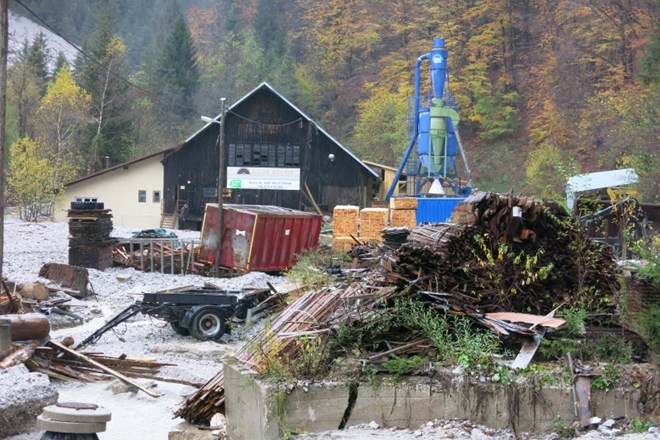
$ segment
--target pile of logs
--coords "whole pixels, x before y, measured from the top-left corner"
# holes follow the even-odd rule
[[[501,311],[545,313],[562,303],[569,303],[587,308],[605,304],[619,289],[615,259],[610,248],[589,239],[579,231],[579,227],[561,206],[550,202],[536,202],[530,198],[479,192],[470,197],[454,211],[453,218],[464,222],[420,226],[411,233],[407,242],[397,252],[386,257],[386,278],[402,286],[413,284],[415,289],[426,291],[459,292],[484,311]]]

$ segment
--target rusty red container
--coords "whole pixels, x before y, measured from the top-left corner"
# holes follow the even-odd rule
[[[315,248],[318,244],[322,220],[320,215],[274,206],[225,204],[223,208],[223,229],[220,260],[220,266],[242,271],[255,271],[274,272],[288,269],[295,264],[297,255],[307,249]],[[217,228],[218,204],[207,204],[202,229],[202,239],[203,245],[200,255],[201,260],[214,262],[218,239]]]

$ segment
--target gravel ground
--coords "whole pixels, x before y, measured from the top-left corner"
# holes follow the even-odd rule
[[[85,349],[113,356],[125,355],[136,358],[149,358],[176,364],[162,368],[159,375],[203,384],[220,371],[223,359],[235,353],[245,339],[257,330],[258,325],[248,330],[237,325],[230,336],[226,335],[218,342],[204,342],[178,335],[164,322],[139,314],[128,322],[107,333],[95,344]],[[269,282],[282,292],[290,288],[285,278],[256,272],[232,279],[215,279],[192,275],[186,276],[145,273],[125,268],[113,268],[103,271],[89,269],[90,279],[95,295],[82,300],[74,300],[70,310],[85,317],[85,323],[81,325],[66,317],[51,314],[51,337],[56,339],[71,335],[78,343],[145,292],[154,292],[170,288],[194,285],[201,286],[206,282],[212,282],[226,289],[263,288]],[[113,416],[106,432],[99,434],[101,440],[123,440],[137,438],[144,440],[168,439],[168,433],[183,420],[172,419],[172,414],[184,398],[196,390],[191,386],[158,381],[140,380],[143,385],[152,387],[164,395],[159,398],[152,398],[141,392],[113,394],[109,382],[89,384],[55,383],[60,394],[59,401],[88,401],[111,409]],[[21,283],[39,281],[38,272],[44,263],[68,263],[68,224],[45,222],[35,224],[22,222],[14,216],[8,216],[5,221],[5,241],[3,274],[7,279]],[[316,433],[294,437],[298,439],[349,439],[356,440],[369,439],[428,440],[432,439],[509,440],[515,438],[513,432],[506,430],[495,431],[464,421],[436,421],[431,421],[415,430],[386,428],[374,423],[351,427],[345,430]],[[579,438],[593,440],[622,435],[616,428],[590,431]],[[626,440],[647,440],[660,438],[657,428],[653,427],[648,433],[623,435]],[[33,432],[10,437],[11,440],[37,440],[42,433]],[[133,230],[115,227],[112,237],[131,237]],[[183,239],[199,238],[199,233],[191,231],[174,231]],[[523,434],[519,438],[552,439],[558,437],[553,434],[531,436]]]

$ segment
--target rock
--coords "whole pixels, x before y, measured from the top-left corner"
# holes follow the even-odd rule
[[[593,417],[591,418],[590,419],[590,424],[592,425],[596,425],[601,423],[602,421],[603,420],[599,417]]]
[[[615,420],[611,419],[607,419],[606,421],[601,424],[607,428],[613,428],[616,423]]]
[[[117,379],[112,382],[109,387],[114,395],[121,394],[129,392],[135,394],[138,392],[138,389],[134,386]]]
[[[370,428],[375,430],[380,428],[380,426],[377,422],[373,421],[371,421],[368,425]]]
[[[216,429],[222,427],[226,425],[226,419],[224,414],[220,413],[216,413],[212,418],[210,422],[210,428],[212,429]]]
[[[21,288],[20,293],[22,297],[28,299],[32,299],[42,301],[48,300],[49,296],[49,290],[41,283],[36,282],[26,284]]]
[[[470,436],[471,440],[489,440],[489,438],[482,430],[477,428],[473,428],[471,431]]]
[[[423,435],[422,432],[423,431],[417,430],[412,433],[417,437],[421,437]]]
[[[37,417],[45,406],[55,403],[59,394],[46,375],[39,373],[30,373],[23,364],[4,370],[0,377],[0,410],[3,420],[11,420],[11,423],[0,423],[0,439],[13,435],[32,430],[36,423]]]

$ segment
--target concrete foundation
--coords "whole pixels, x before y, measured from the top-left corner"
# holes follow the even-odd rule
[[[253,374],[235,365],[225,365],[225,401],[228,436],[234,440],[265,439],[280,439],[282,433],[293,429],[310,432],[338,429],[343,419],[347,415],[346,427],[375,421],[382,426],[415,429],[432,419],[464,419],[496,429],[509,428],[520,432],[531,431],[550,431],[558,416],[566,426],[576,420],[570,387],[546,386],[540,387],[530,383],[518,383],[507,385],[470,379],[448,373],[436,375],[434,379],[419,377],[393,385],[384,384],[374,387],[367,383],[361,383],[351,391],[346,384],[324,382],[303,387],[283,388],[261,381]],[[622,416],[632,418],[638,416],[643,399],[642,390],[631,388],[621,388],[608,391],[591,389],[590,414],[604,419]],[[348,411],[350,394],[352,407]]]
[[[40,373],[30,373],[24,365],[19,365],[5,370],[0,369],[0,438],[33,430],[38,416],[46,406],[56,403],[58,398],[58,393],[55,387],[51,385],[48,377]]]

